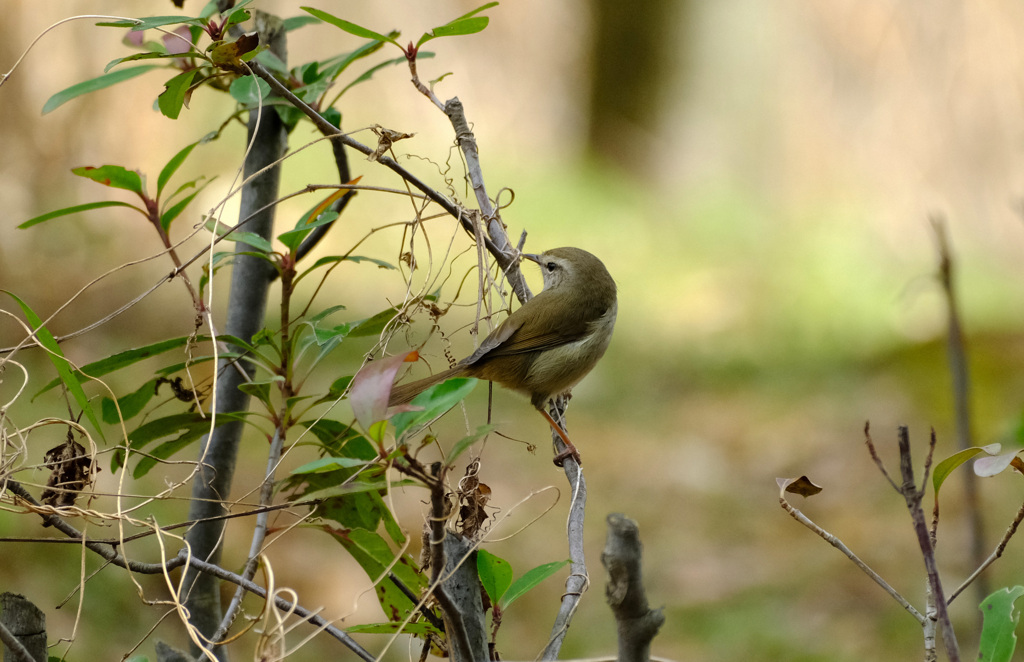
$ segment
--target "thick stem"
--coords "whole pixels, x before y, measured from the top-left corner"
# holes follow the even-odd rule
[[[608,533],[601,559],[610,577],[606,589],[606,597],[616,619],[618,635],[618,662],[647,662],[650,657],[650,643],[666,619],[660,609],[654,610],[649,607],[642,579],[642,547],[636,522],[621,514],[613,513],[607,517]]]
[[[229,497],[243,425],[239,420],[222,425],[201,441],[200,470],[193,484],[190,519],[201,519],[226,512],[220,502]],[[233,266],[230,296],[225,333],[248,340],[263,327],[269,284],[276,271],[266,260],[248,255],[237,255]],[[249,139],[252,145],[244,166],[245,179],[282,158],[287,145],[286,129],[274,109],[264,107],[261,116],[252,111],[249,120]],[[205,636],[212,637],[222,620],[218,581],[210,575],[196,573],[191,567],[185,577],[186,601],[192,623]],[[268,239],[272,234],[275,208],[272,204],[278,195],[280,171],[279,165],[249,181],[243,189],[239,217],[246,218],[258,209],[265,209],[248,223],[248,230]],[[238,370],[230,369],[231,361],[221,361],[218,367],[220,375],[216,390],[216,412],[239,412],[248,409],[249,396],[238,389],[244,378]],[[185,536],[196,558],[215,564],[219,562],[224,522],[217,521],[198,524]],[[236,243],[236,252],[256,250],[247,244]],[[223,649],[218,649],[219,659],[224,659]]]

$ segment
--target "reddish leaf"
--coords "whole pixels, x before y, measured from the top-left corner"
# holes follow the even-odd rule
[[[358,423],[369,434],[372,428],[378,435],[373,437],[377,442],[382,440],[382,428],[374,428],[374,424],[385,419],[388,407],[388,401],[395,378],[403,362],[415,362],[418,358],[418,353],[415,350],[368,363],[354,376],[349,392],[349,400]]]

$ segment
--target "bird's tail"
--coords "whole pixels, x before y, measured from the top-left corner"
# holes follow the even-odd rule
[[[428,388],[435,385],[443,382],[462,373],[466,369],[462,366],[457,366],[448,370],[438,373],[426,378],[400,385],[395,385],[392,389],[389,399],[389,406],[393,406],[408,403],[415,397]]]

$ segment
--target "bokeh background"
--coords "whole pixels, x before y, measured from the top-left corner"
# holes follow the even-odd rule
[[[436,86],[439,97],[460,96],[474,125],[490,193],[514,189],[515,202],[502,213],[513,237],[528,231],[527,248],[579,245],[602,257],[620,286],[620,314],[613,345],[598,369],[577,390],[569,416],[589,480],[587,551],[593,584],[566,640],[563,657],[612,655],[616,644],[599,561],[607,512],[625,512],[641,525],[649,599],[665,608],[666,622],[652,649],[656,656],[695,660],[846,660],[918,658],[922,636],[914,621],[836,551],[798,525],[778,507],[776,477],[807,474],[826,490],[797,506],[844,541],[923,610],[924,570],[901,498],[878,475],[862,445],[865,420],[892,469],[897,425],[909,425],[919,463],[933,426],[942,458],[955,451],[951,380],[946,354],[946,305],[939,286],[933,218],[944,219],[951,241],[970,361],[974,442],[1016,444],[1022,409],[1024,302],[1024,8],[1014,1],[901,3],[889,0],[672,2],[516,1],[488,10],[492,23],[481,35],[430,42],[436,58],[420,62],[424,80],[453,72]],[[171,268],[165,257],[117,269],[160,250],[153,232],[126,213],[93,212],[18,231],[19,222],[46,211],[118,195],[70,174],[71,167],[117,163],[154,175],[177,150],[217,127],[233,109],[229,98],[204,89],[175,123],[152,109],[165,77],[152,73],[39,115],[45,99],[128,53],[117,31],[83,20],[63,24],[42,38],[0,90],[0,287],[17,293],[46,318],[72,300],[49,324],[60,335],[99,319],[159,280]],[[106,568],[76,593],[80,575],[98,570],[99,561],[72,546],[3,542],[0,586],[32,598],[48,613],[51,642],[73,638],[67,659],[117,659],[134,648],[168,608],[145,605],[124,573]],[[515,441],[490,440],[480,472],[501,518],[488,549],[511,560],[517,572],[563,557],[567,488],[548,460],[546,427],[523,400],[498,392],[494,418]],[[460,167],[446,118],[411,87],[405,68],[391,68],[348,93],[340,105],[346,131],[378,124],[417,135],[401,145],[415,171],[442,187],[442,169]],[[317,530],[298,530],[270,549],[278,584],[296,589],[303,603],[347,624],[380,619],[368,580],[340,548]],[[129,312],[64,347],[78,363],[191,330],[194,316],[182,286],[170,282]],[[8,71],[40,31],[75,14],[172,14],[172,4],[111,1],[16,2],[6,2],[0,28],[0,69]],[[315,5],[378,31],[399,28],[408,39],[476,7],[475,1],[392,2]],[[505,658],[530,659],[544,646],[562,590],[555,578],[512,606],[498,635]],[[338,272],[320,303],[345,303],[355,320],[370,315],[404,292],[400,275],[359,265]],[[192,155],[181,175],[218,174],[179,232],[224,198],[241,158],[245,134],[237,124]],[[377,226],[410,221],[413,211],[401,198],[360,194],[322,254],[345,251]],[[944,490],[938,559],[948,587],[971,572],[960,476]],[[993,547],[1020,504],[1018,478],[1006,474],[980,483],[987,547]],[[15,427],[67,411],[57,393],[27,401],[53,375],[44,357],[20,351],[33,380],[8,413]],[[356,40],[329,26],[312,26],[291,35],[288,59],[294,64],[352,49]],[[288,160],[282,192],[336,181],[323,143]],[[965,655],[974,655],[978,629],[977,595],[968,590],[951,608]],[[1021,543],[1015,539],[985,578],[991,588],[1022,583]],[[254,436],[235,482],[241,494],[259,483],[265,445]],[[401,230],[376,233],[359,251],[396,262]],[[470,349],[468,305],[446,318],[457,355]],[[416,538],[425,494],[396,494],[407,530]],[[43,536],[36,518],[3,515],[2,536]],[[61,427],[29,437],[30,465],[64,436]],[[295,660],[347,654],[322,636],[293,655]],[[230,528],[227,564],[240,563],[249,539],[242,522]],[[185,519],[183,499],[145,506],[163,524]],[[353,157],[364,183],[399,186],[384,169]],[[432,241],[468,245],[446,219],[431,221]],[[254,6],[286,17],[301,14],[298,2],[261,0]],[[21,340],[20,327],[6,314],[0,322],[2,346]],[[311,202],[283,204],[277,224],[284,230]],[[147,601],[167,598],[161,582],[140,577]],[[186,645],[172,615],[156,636]],[[21,380],[8,368],[0,392],[9,401]],[[487,399],[481,391],[470,402],[469,416],[482,421]],[[290,136],[293,149],[316,137],[305,124]],[[389,659],[416,657],[419,649],[399,641]],[[112,380],[125,391],[149,377],[137,374]],[[161,488],[159,477],[127,491],[145,495]],[[103,472],[97,490],[114,492],[117,476]],[[460,276],[474,264],[468,253],[454,262]],[[16,476],[27,483],[45,481],[42,470]],[[157,547],[141,545],[135,553],[153,561]],[[220,302],[228,286],[224,277],[213,283]],[[363,637],[364,645],[377,651],[383,640]],[[349,365],[371,344],[348,353]],[[137,651],[152,655],[152,638]]]

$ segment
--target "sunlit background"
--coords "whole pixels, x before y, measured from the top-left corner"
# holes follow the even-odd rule
[[[511,203],[502,213],[513,240],[526,230],[528,250],[575,244],[600,256],[619,284],[619,319],[612,347],[597,370],[575,391],[569,424],[588,478],[587,558],[592,585],[567,637],[562,657],[615,655],[615,632],[599,560],[608,512],[625,512],[641,526],[649,600],[667,615],[652,654],[682,660],[815,660],[916,659],[923,643],[916,622],[847,560],[780,510],[775,477],[807,475],[825,488],[822,495],[793,503],[849,545],[923,611],[924,569],[902,500],[877,473],[862,444],[865,420],[893,472],[896,425],[909,425],[919,468],[934,426],[940,458],[957,450],[934,219],[948,228],[970,360],[974,443],[1016,443],[1024,390],[1024,50],[1024,6],[1013,2],[759,1],[630,3],[622,16],[606,2],[518,0],[487,10],[491,25],[479,35],[433,41],[419,71],[441,97],[460,97],[477,136],[489,193]],[[129,53],[120,31],[80,19],[43,35],[0,90],[0,288],[17,293],[45,318],[73,299],[48,325],[60,335],[94,322],[156,283],[172,268],[166,256],[119,269],[161,249],[153,230],[123,211],[100,210],[19,231],[24,219],[72,204],[124,197],[70,174],[71,167],[115,163],[155,175],[176,151],[218,127],[234,106],[228,97],[203,88],[176,122],[152,109],[166,76],[152,73],[39,114],[51,94],[101,73],[107,62]],[[141,641],[168,608],[145,605],[124,572],[107,567],[78,594],[78,580],[101,566],[75,546],[3,542],[0,588],[26,595],[47,612],[50,641],[73,639],[67,659],[119,659]],[[481,479],[492,487],[499,519],[486,548],[511,560],[517,573],[564,557],[568,487],[549,461],[546,426],[524,400],[498,390],[494,418],[515,441],[491,438],[483,455]],[[378,125],[416,135],[398,146],[403,163],[440,188],[446,172],[468,202],[448,120],[410,85],[406,67],[381,70],[339,103],[347,132]],[[269,550],[278,584],[296,589],[301,603],[344,625],[381,619],[369,581],[336,542],[312,528],[290,533]],[[172,281],[127,313],[63,347],[79,363],[192,330],[194,315],[183,287]],[[43,29],[75,14],[140,15],[139,2],[6,2],[0,28],[0,70],[8,71]],[[477,7],[477,1],[396,1],[314,5],[379,32],[398,28],[406,40]],[[497,638],[503,658],[531,659],[544,647],[562,591],[560,575],[510,608]],[[216,141],[193,152],[180,177],[219,176],[176,229],[181,234],[227,194],[244,150],[244,131],[236,122]],[[354,320],[375,313],[404,292],[400,274],[346,264],[318,303],[347,305]],[[346,251],[375,227],[412,220],[413,208],[399,196],[358,195],[320,255]],[[944,488],[938,559],[948,587],[971,573],[959,475]],[[43,356],[21,351],[33,380],[8,413],[16,426],[68,412],[56,390],[27,402],[54,374]],[[980,483],[988,549],[994,546],[1020,504],[1016,476],[1003,475]],[[290,65],[353,49],[359,41],[327,25],[289,34]],[[337,181],[324,142],[287,161],[281,192]],[[965,657],[976,653],[979,596],[969,590],[951,606]],[[991,589],[1024,583],[1019,540],[985,576]],[[235,477],[240,494],[260,483],[267,446],[255,436],[243,444],[252,460]],[[397,263],[401,229],[376,233],[358,252]],[[417,541],[426,493],[397,494],[405,528]],[[447,317],[456,355],[469,352],[472,305]],[[433,249],[470,245],[449,218],[429,221]],[[56,536],[31,517],[0,516],[3,536]],[[391,173],[354,155],[351,168],[365,183],[401,188]],[[248,545],[248,523],[230,527],[226,567],[240,566]],[[188,645],[173,615],[136,652],[152,657],[154,638]],[[63,439],[62,427],[29,437],[30,465]],[[293,659],[349,655],[321,636]],[[309,197],[283,205],[277,220],[282,231],[314,203]],[[153,507],[161,525],[185,519],[184,500]],[[258,0],[255,6],[283,17],[300,15],[299,2]],[[24,334],[7,314],[0,320],[0,345],[10,346]],[[457,258],[448,296],[476,258],[468,252]],[[293,151],[318,136],[304,123],[289,138]],[[145,600],[166,600],[163,583],[144,577]],[[467,409],[476,425],[486,417],[483,387]],[[417,658],[419,647],[399,640],[388,659]],[[20,380],[8,368],[0,392],[6,404]],[[98,490],[118,488],[105,458]],[[173,14],[168,2],[146,4],[147,14]],[[224,304],[228,279],[214,280],[215,299]],[[363,636],[360,643],[377,652],[385,639]],[[153,544],[136,552],[152,562],[159,552]],[[346,354],[349,368],[371,343]],[[113,537],[116,530],[89,527],[90,535]],[[184,12],[198,14],[201,2],[186,0]],[[298,448],[290,467],[310,459]],[[222,217],[234,223],[234,197]],[[45,482],[38,470],[17,478]]]

